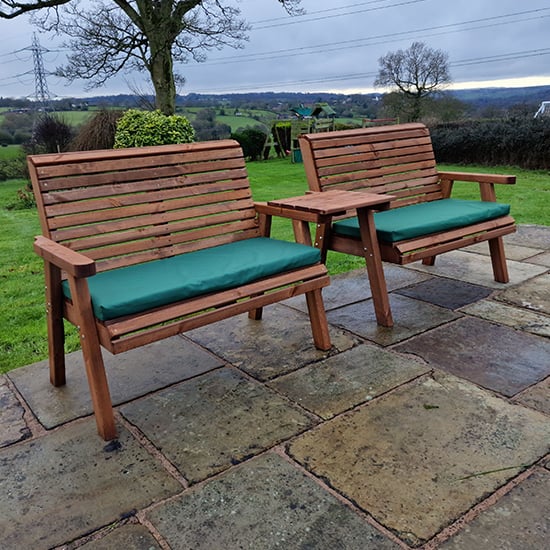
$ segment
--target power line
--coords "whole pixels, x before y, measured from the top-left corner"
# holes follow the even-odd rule
[[[315,79],[302,79],[298,80],[263,84],[262,85],[254,84],[245,85],[231,88],[236,91],[255,89],[266,89],[281,86],[301,85],[334,82],[372,78],[377,76],[378,72],[363,72],[361,73],[356,73],[337,75]],[[481,64],[519,59],[537,56],[550,55],[550,48],[541,49],[518,52],[513,52],[505,54],[468,59],[449,63],[451,67],[459,67],[477,64]],[[201,90],[197,90],[196,93],[203,92],[224,92],[228,90],[219,88],[217,89]]]
[[[325,9],[323,10],[309,11],[303,14],[293,16],[294,18],[305,17],[316,14],[320,13],[324,13],[338,11],[345,9],[353,8],[358,6],[374,4],[382,2],[390,1],[392,0],[369,0],[371,1],[364,2],[343,6]],[[267,19],[252,22],[249,24],[254,25],[264,23],[276,22],[277,21],[288,21],[289,19],[288,14],[287,16]]]
[[[216,58],[200,65],[216,65],[220,64],[262,61],[277,59],[282,55],[286,57],[294,57],[302,55],[309,55],[376,45],[393,42],[393,40],[388,40],[372,42],[381,39],[388,39],[432,31],[459,32],[489,28],[506,24],[514,24],[527,21],[538,20],[542,18],[550,17],[550,13],[542,16],[540,12],[549,12],[550,8],[541,8],[534,10],[530,10],[486,18],[482,18],[455,23],[427,27],[420,29],[389,33],[370,37],[301,47],[276,50],[266,52],[237,55]],[[452,29],[460,26],[495,21],[523,15],[533,15],[533,17],[504,21],[460,29]],[[421,38],[443,34],[439,32],[420,36]]]
[[[304,23],[307,23],[332,18],[369,12],[412,4],[416,4],[427,0],[408,0],[386,6],[382,6],[336,14],[321,16],[309,19],[297,20],[293,18],[289,18],[286,22],[276,24],[252,27],[253,31],[273,28]]]

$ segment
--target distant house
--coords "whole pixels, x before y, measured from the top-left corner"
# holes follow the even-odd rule
[[[336,112],[326,103],[316,103],[312,108],[303,106],[303,104],[298,107],[294,107],[290,109],[297,117],[302,119],[307,118],[335,118]]]

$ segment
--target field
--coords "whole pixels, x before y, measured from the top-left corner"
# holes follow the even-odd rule
[[[0,223],[3,228],[0,238],[0,325],[0,373],[47,358],[46,329],[45,324],[42,263],[32,250],[33,236],[40,233],[36,209],[8,210],[5,206],[15,201],[18,191],[26,182],[13,180],[0,183]],[[449,166],[439,166],[443,170],[464,170],[480,172],[515,173],[518,178],[516,186],[497,186],[497,195],[500,201],[511,203],[512,214],[519,223],[550,225],[550,176],[545,171],[529,171],[506,167],[493,168]],[[288,159],[271,159],[273,160],[247,163],[254,199],[261,201],[303,194],[307,188],[302,164],[292,164]],[[327,264],[332,275],[365,265],[362,259],[330,252]],[[293,235],[289,220],[275,219],[273,226],[273,236],[292,241]],[[476,188],[470,183],[457,184],[455,196],[463,198],[477,198]],[[66,345],[67,352],[78,349],[78,338],[72,326]],[[6,154],[9,148],[0,148],[0,154]]]

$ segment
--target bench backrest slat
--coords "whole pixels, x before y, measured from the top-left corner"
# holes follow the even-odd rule
[[[306,134],[299,137],[308,183],[311,190],[320,191],[331,189],[362,190],[371,192],[392,194],[398,197],[391,203],[392,207],[440,199],[443,195],[437,172],[434,154],[428,129],[423,124],[411,123],[398,125],[356,129],[318,134]]]
[[[44,235],[98,261],[98,271],[124,266],[257,236],[259,232],[242,150],[235,140],[222,140],[211,142],[125,149],[29,156],[29,166]]]

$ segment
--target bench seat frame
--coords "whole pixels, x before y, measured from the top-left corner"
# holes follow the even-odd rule
[[[246,238],[269,237],[270,224],[265,215],[258,216],[251,194],[241,148],[235,140],[223,140],[180,145],[28,156],[28,163],[43,233],[35,238],[34,250],[44,259],[50,372],[50,381],[55,387],[66,384],[64,341],[64,318],[78,327],[87,376],[98,432],[106,441],[116,438],[117,433],[108,383],[100,346],[116,354],[236,315],[248,312],[250,319],[261,319],[263,307],[305,293],[315,347],[330,350],[331,344],[321,290],[330,283],[325,265],[320,263],[284,272],[227,290],[209,293],[139,313],[101,322],[94,316],[87,279],[97,272],[218,245]],[[62,282],[65,278],[69,283],[71,300],[63,295]],[[155,234],[153,238],[138,239],[141,233]]]
[[[321,192],[331,189],[391,194],[393,198],[388,207],[396,208],[428,201],[435,201],[451,197],[454,182],[474,182],[479,185],[480,199],[484,201],[496,202],[495,184],[515,184],[516,178],[512,175],[504,175],[437,171],[429,130],[420,122],[397,125],[329,132],[322,134],[302,134],[299,139],[308,185],[311,192]],[[496,219],[393,243],[379,242],[380,253],[383,261],[403,265],[420,260],[426,265],[434,265],[435,257],[440,254],[488,240],[494,278],[497,282],[508,283],[509,279],[502,237],[517,230],[512,216],[502,216]],[[322,246],[324,260],[328,250],[366,257],[367,253],[360,238],[335,234],[332,230],[332,224],[318,224],[315,242]],[[339,219],[354,215],[351,211]]]

